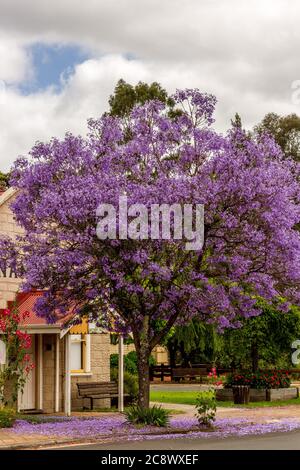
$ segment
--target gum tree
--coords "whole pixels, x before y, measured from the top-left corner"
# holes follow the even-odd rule
[[[86,138],[67,134],[63,140],[53,139],[47,143],[36,143],[28,159],[18,159],[13,172],[13,184],[21,190],[13,206],[17,220],[25,229],[22,251],[25,256],[26,289],[45,289],[45,295],[36,305],[37,313],[51,321],[72,308],[75,319],[87,314],[100,325],[108,326],[112,321],[115,329],[132,332],[138,357],[139,387],[139,405],[149,407],[149,375],[148,360],[152,349],[161,341],[174,325],[183,323],[196,316],[209,323],[216,323],[219,329],[240,326],[242,318],[258,315],[260,311],[255,299],[260,295],[267,303],[288,308],[288,301],[299,302],[299,234],[293,228],[299,217],[299,190],[296,165],[282,158],[281,151],[270,138],[260,138],[259,142],[252,140],[238,128],[234,128],[224,137],[215,133],[212,128],[215,98],[195,90],[178,90],[172,98],[179,112],[170,117],[167,105],[158,101],[147,102],[133,109],[126,121],[126,130],[121,118],[107,115],[89,122],[89,134]],[[99,240],[96,235],[96,210],[100,203],[109,203],[117,208],[120,195],[127,195],[128,205],[142,203],[150,210],[151,204],[205,204],[204,245],[199,251],[186,250],[185,239],[131,239]]]

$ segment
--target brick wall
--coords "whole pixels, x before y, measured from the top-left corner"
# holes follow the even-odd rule
[[[0,236],[2,235],[9,236],[13,238],[22,233],[21,227],[17,224],[15,220],[12,212],[10,206],[14,199],[14,195],[13,190],[10,189],[4,193],[0,194]],[[0,273],[0,308],[7,308],[7,301],[13,301],[19,288],[21,281],[20,279],[1,277]]]

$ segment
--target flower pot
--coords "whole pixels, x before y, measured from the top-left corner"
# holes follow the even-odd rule
[[[247,404],[249,403],[250,391],[250,387],[245,385],[234,385],[236,386],[232,386],[233,395],[233,399],[235,404]]]

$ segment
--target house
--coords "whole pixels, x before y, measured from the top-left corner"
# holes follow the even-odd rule
[[[29,312],[21,327],[32,336],[32,344],[30,352],[35,367],[28,375],[24,389],[23,394],[19,394],[17,406],[19,410],[38,410],[48,413],[64,411],[69,415],[71,410],[82,409],[83,399],[78,397],[76,383],[88,381],[110,381],[110,337],[108,333],[96,330],[94,326],[85,321],[71,328],[65,328],[64,319],[54,324],[48,324],[34,313],[34,305],[38,297],[42,295],[40,291],[25,293],[20,292],[21,279],[16,278],[14,274],[8,271],[4,272],[0,271],[0,309],[10,308],[15,302],[20,313]],[[10,205],[16,195],[15,190],[11,188],[4,192],[0,193],[0,235],[9,236],[13,238],[22,233],[22,229],[15,221]],[[107,400],[99,400],[98,406],[108,406]]]

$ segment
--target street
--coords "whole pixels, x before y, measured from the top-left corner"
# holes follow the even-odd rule
[[[212,439],[206,439],[204,440],[184,438],[176,439],[161,439],[140,441],[103,444],[104,443],[95,443],[87,445],[82,445],[64,446],[53,448],[53,450],[115,450],[189,450],[300,450],[300,431],[285,433],[271,433],[267,435],[248,436],[236,438]]]

